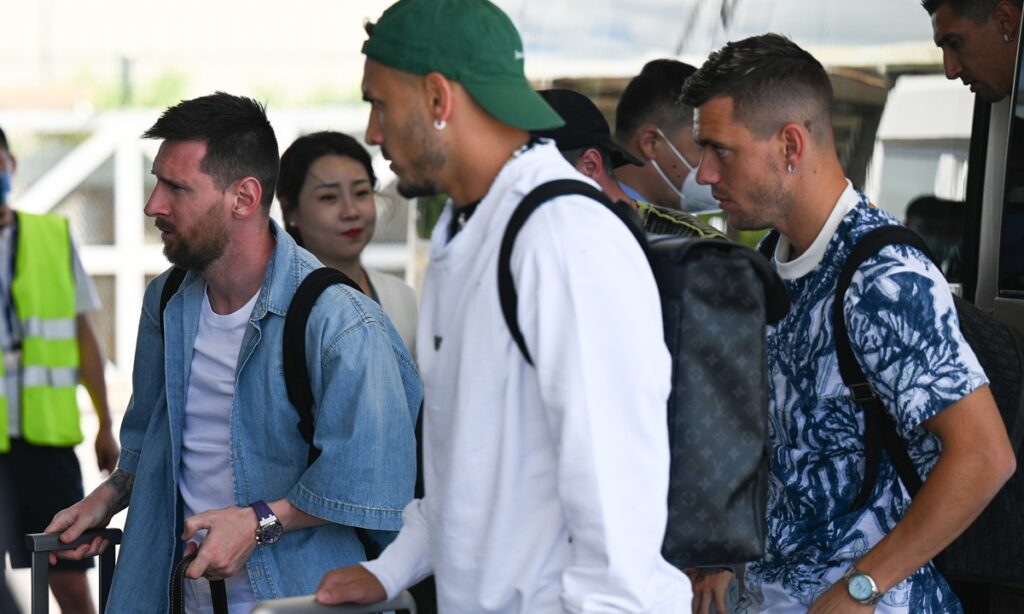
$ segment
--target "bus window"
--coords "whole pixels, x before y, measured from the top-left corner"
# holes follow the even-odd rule
[[[875,146],[864,189],[879,206],[899,219],[923,238],[948,281],[958,289],[969,278],[968,211],[966,192],[972,165],[972,112],[975,96],[959,83],[949,81],[942,75],[901,75],[888,94],[875,139]]]
[[[1012,107],[1013,112],[1010,127],[1005,172],[1005,191],[1003,200],[999,266],[999,297],[1024,299],[1024,66],[1018,57],[1018,65],[1020,72],[1013,93]]]

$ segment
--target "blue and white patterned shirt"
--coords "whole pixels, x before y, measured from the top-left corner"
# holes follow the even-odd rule
[[[877,481],[865,508],[850,509],[862,484],[864,467],[863,415],[841,380],[835,351],[831,315],[838,274],[857,239],[875,228],[899,223],[892,216],[870,204],[865,196],[848,186],[812,247],[798,258],[787,262],[789,243],[782,237],[773,261],[791,293],[792,309],[786,318],[768,330],[768,360],[770,384],[769,429],[773,444],[772,473],[769,494],[768,535],[765,559],[751,566],[744,610],[802,611],[895,526],[909,505],[909,498],[884,455]],[[940,441],[921,424],[987,382],[987,378],[960,331],[951,293],[940,271],[918,250],[905,246],[889,246],[860,266],[847,293],[844,307],[851,343],[868,379],[908,446],[911,458],[923,476],[932,469],[941,451]],[[958,612],[962,610],[954,594],[931,563],[889,591],[878,604],[876,612]]]

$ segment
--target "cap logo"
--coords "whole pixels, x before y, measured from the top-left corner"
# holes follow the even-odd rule
[[[519,50],[515,50],[514,53],[514,59],[517,61],[522,60],[524,59],[524,55],[523,51]]]

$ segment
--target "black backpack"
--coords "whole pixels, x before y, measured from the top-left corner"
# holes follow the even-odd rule
[[[899,434],[880,400],[871,388],[851,348],[843,312],[843,303],[854,274],[861,264],[888,245],[903,244],[916,248],[935,262],[923,238],[905,227],[892,225],[872,230],[860,238],[844,264],[838,279],[832,316],[838,362],[843,381],[865,414],[865,477],[853,508],[865,505],[876,482],[883,450],[893,464],[899,478],[913,498],[923,482],[908,454],[906,443]],[[1024,582],[1024,515],[1020,511],[1024,503],[1024,472],[1018,470],[973,523],[954,541],[935,558],[936,565],[945,576],[952,579],[982,582]],[[990,381],[990,387],[1020,466],[1024,447],[1024,340],[1018,332],[995,320],[970,303],[954,295],[953,299],[962,334],[975,353]],[[763,249],[773,249],[778,239],[777,232],[763,243]]]
[[[786,288],[763,257],[746,247],[719,239],[647,235],[627,218],[632,209],[622,203],[613,203],[591,185],[575,180],[558,180],[536,187],[517,206],[504,233],[499,254],[498,281],[502,310],[510,332],[528,363],[533,364],[517,320],[517,296],[511,275],[510,259],[516,236],[527,219],[540,205],[560,195],[579,194],[604,204],[622,218],[644,248],[659,288],[666,345],[672,358],[672,385],[668,406],[671,461],[667,527],[662,555],[676,567],[727,565],[756,560],[763,556],[766,527],[766,507],[770,454],[767,426],[767,377],[765,353],[765,325],[783,318],[790,304]]]
[[[921,486],[921,479],[908,456],[905,442],[898,434],[881,403],[870,389],[850,347],[842,311],[842,300],[857,268],[886,245],[907,244],[931,257],[927,246],[917,234],[901,226],[887,226],[870,232],[860,239],[845,264],[837,288],[833,324],[836,329],[837,353],[840,347],[839,328],[841,323],[843,336],[840,366],[847,387],[860,386],[866,418],[876,413],[874,432],[866,428],[866,455],[868,466],[858,500],[863,506],[876,480],[880,456],[883,449],[892,460],[902,482],[913,498]],[[1024,472],[1017,471],[976,520],[934,560],[946,577],[975,581],[1024,581],[1024,515],[1020,511],[1024,503]],[[990,387],[1019,463],[1024,439],[1024,340],[1018,332],[993,319],[973,305],[955,296],[954,301],[962,333],[990,379]]]

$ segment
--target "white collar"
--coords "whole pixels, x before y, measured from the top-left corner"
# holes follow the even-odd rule
[[[850,181],[846,179],[847,186],[834,205],[831,213],[815,239],[807,250],[798,257],[792,260],[788,260],[791,249],[791,243],[785,235],[780,235],[779,240],[776,246],[774,256],[779,276],[784,279],[796,279],[808,274],[818,266],[823,258],[829,243],[843,219],[860,201],[860,195],[853,187]]]

